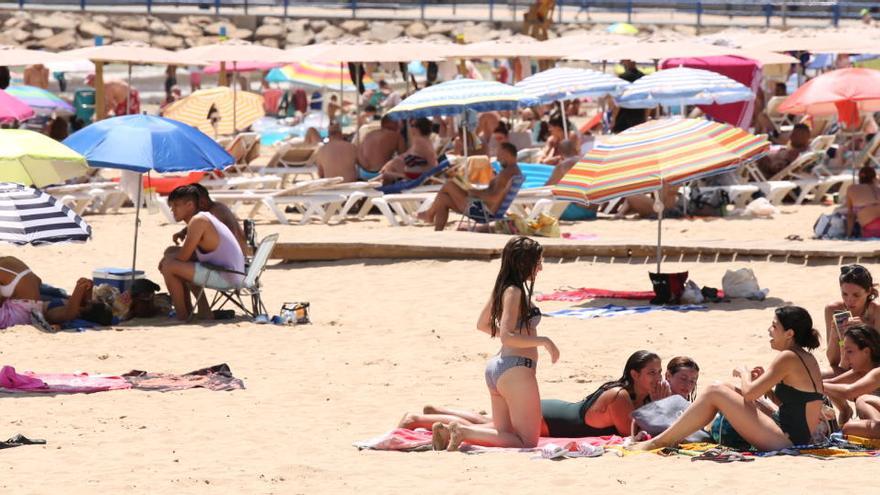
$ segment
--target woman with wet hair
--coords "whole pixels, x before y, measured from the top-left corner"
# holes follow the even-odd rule
[[[832,369],[823,373],[823,377],[828,378],[839,375],[851,368],[841,350],[844,341],[843,334],[848,327],[863,324],[876,329],[880,321],[880,306],[875,301],[878,295],[871,273],[862,265],[854,264],[842,266],[840,270],[839,281],[841,300],[827,305],[825,309],[826,339],[826,354]],[[835,320],[835,313],[848,311],[851,316],[846,320],[841,319],[839,325]]]
[[[554,364],[559,359],[559,351],[553,341],[536,333],[542,312],[531,301],[535,278],[542,268],[543,249],[539,243],[526,237],[514,237],[506,245],[502,254],[501,267],[490,298],[480,315],[477,324],[477,329],[501,340],[500,352],[490,359],[486,366],[485,377],[491,399],[492,413],[492,425],[466,424],[456,421],[446,424],[439,422],[432,425],[434,450],[457,450],[462,442],[480,445],[504,447],[536,447],[541,429],[541,411],[539,391],[536,376],[536,368],[539,348],[546,348]]]
[[[880,337],[880,333],[864,324],[849,326],[844,334],[842,352],[852,368],[840,375],[824,381],[825,392],[840,411],[839,420],[845,434],[871,438],[880,438],[880,398],[876,395],[880,389]],[[859,419],[852,419],[852,411],[847,401],[854,401]]]
[[[726,384],[711,384],[667,430],[650,440],[631,445],[633,450],[652,450],[674,445],[711,422],[720,412],[740,436],[758,450],[776,450],[797,445],[812,444],[819,431],[823,401],[822,379],[818,363],[809,351],[819,347],[820,341],[809,313],[801,307],[788,306],[777,309],[769,331],[771,348],[779,353],[765,371],[761,366],[750,370],[743,366],[733,370],[733,376],[741,380],[738,389]],[[777,400],[778,411],[771,415],[757,406],[756,401],[772,391]]]

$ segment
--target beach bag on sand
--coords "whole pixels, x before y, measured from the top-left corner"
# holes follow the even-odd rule
[[[714,442],[720,445],[733,448],[741,451],[750,450],[752,446],[739,434],[725,417],[719,413],[712,422],[710,428],[711,437]]]
[[[737,270],[727,270],[722,280],[722,286],[725,296],[729,298],[743,298],[757,300],[763,300],[766,296],[769,290],[763,290],[759,287],[758,282],[751,268],[742,268]]]
[[[716,189],[705,191],[701,191],[697,188],[692,188],[688,203],[687,214],[695,216],[723,216],[730,201],[728,193],[722,189]]]
[[[633,411],[632,416],[638,427],[653,436],[658,435],[670,427],[690,405],[689,401],[679,395],[672,396],[649,403]],[[711,441],[711,436],[704,431],[700,430],[686,438],[685,442],[691,443]]]
[[[838,239],[846,237],[846,215],[841,212],[836,212],[829,214],[824,214],[819,217],[813,226],[815,237],[821,239]]]
[[[688,272],[680,272],[678,273],[649,273],[650,278],[655,296],[649,303],[654,305],[679,304],[685,288],[685,284],[688,279]]]

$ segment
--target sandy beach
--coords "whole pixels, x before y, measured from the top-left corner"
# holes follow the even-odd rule
[[[270,265],[264,276],[267,306],[274,314],[284,301],[310,301],[314,324],[288,327],[247,323],[173,325],[161,321],[131,322],[111,330],[47,334],[25,326],[2,332],[2,362],[23,371],[121,373],[134,369],[182,373],[225,361],[248,388],[228,393],[197,390],[161,393],[134,390],[7,399],[1,436],[19,433],[48,440],[47,446],[26,446],[2,452],[7,468],[0,485],[4,493],[404,493],[474,493],[505,489],[527,494],[552,490],[568,494],[587,490],[694,493],[720,489],[727,493],[789,493],[846,478],[850,487],[873,482],[873,460],[851,459],[828,462],[807,458],[771,458],[733,465],[696,464],[683,457],[666,458],[650,455],[542,462],[520,452],[492,454],[359,452],[352,444],[392,429],[403,414],[431,403],[486,410],[489,403],[483,376],[484,362],[500,346],[473,328],[497,272],[499,261],[364,261]],[[694,357],[703,369],[699,387],[728,378],[734,365],[765,365],[773,357],[766,332],[774,307],[788,302],[805,306],[816,318],[837,293],[838,266],[806,266],[788,263],[702,263],[666,263],[665,270],[688,270],[701,285],[719,286],[725,269],[749,265],[771,296],[764,302],[737,301],[710,306],[710,311],[685,313],[668,312],[589,320],[545,317],[539,332],[552,337],[562,352],[555,366],[542,354],[538,374],[542,397],[578,400],[597,385],[620,374],[626,356],[640,347],[656,351],[665,359],[681,353]],[[27,261],[46,282],[71,289],[76,278],[99,266],[125,266],[130,263],[133,213],[127,208],[122,215],[87,216],[95,232],[91,243],[4,250]],[[650,290],[645,263],[565,262],[550,259],[535,287],[544,293],[566,286]],[[803,236],[822,207],[807,206],[771,220],[667,221],[669,233],[699,240],[722,234],[732,242],[798,233]],[[158,214],[144,218],[138,262],[152,280],[161,281],[155,264],[177,226],[163,225]],[[389,228],[374,217],[342,226],[283,227],[259,222],[260,236],[277,230],[288,243],[330,231],[333,236],[356,237],[366,229]],[[654,221],[602,221],[579,223],[577,231],[651,239],[657,230]],[[541,303],[544,312],[576,305],[572,303]],[[426,229],[410,228],[414,236]]]

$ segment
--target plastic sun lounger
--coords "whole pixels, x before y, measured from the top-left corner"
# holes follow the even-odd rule
[[[313,164],[314,157],[320,146],[316,145],[295,144],[297,145],[285,144],[278,148],[267,164],[260,171],[260,175],[275,175],[280,177],[283,185],[290,176],[295,181],[298,176],[304,175],[311,179],[317,178],[318,174],[318,167]]]
[[[323,189],[341,182],[341,178],[336,177],[299,182],[288,188],[280,190],[262,190],[218,191],[212,194],[212,199],[228,204],[232,209],[245,203],[253,206],[247,217],[254,218],[262,206],[266,206],[281,224],[290,224],[283,206],[292,205],[303,214],[300,224],[306,224],[314,218],[318,218],[324,223],[329,222],[333,215],[342,208],[343,204],[347,201],[348,195],[337,192],[323,192]]]

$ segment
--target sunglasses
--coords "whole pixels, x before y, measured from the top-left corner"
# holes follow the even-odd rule
[[[867,269],[861,265],[855,264],[850,265],[845,265],[840,268],[840,273],[843,274],[857,274],[855,275],[861,274],[868,273]]]

